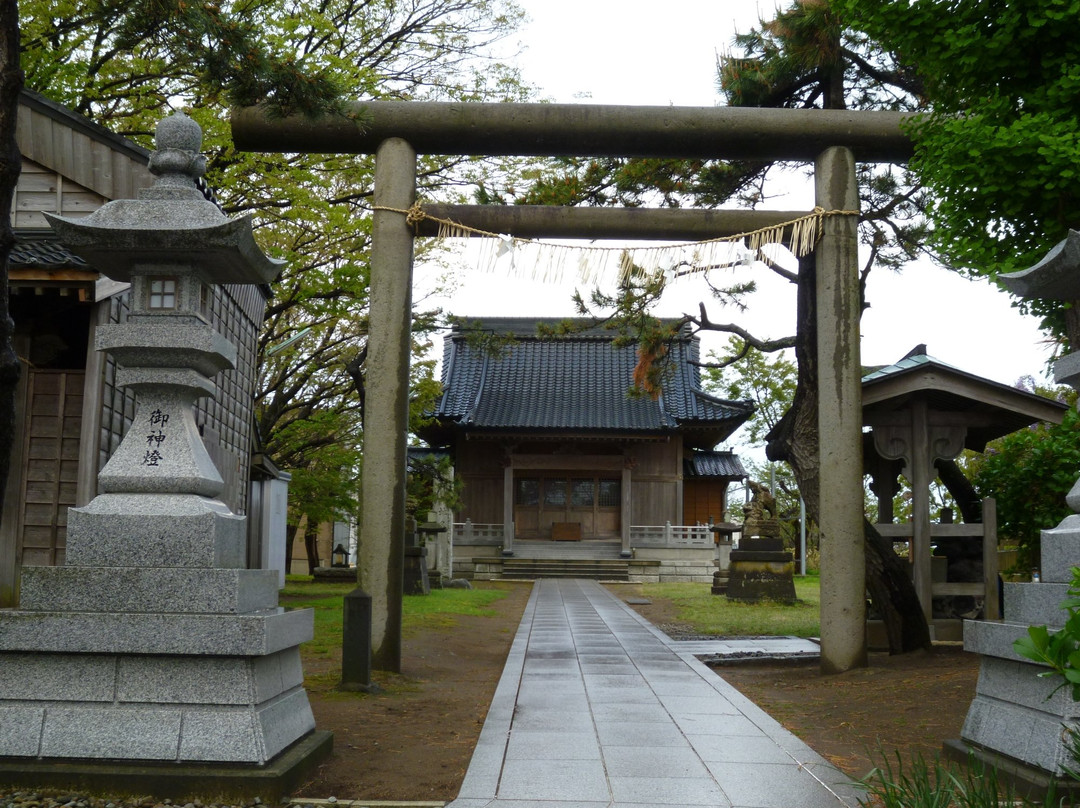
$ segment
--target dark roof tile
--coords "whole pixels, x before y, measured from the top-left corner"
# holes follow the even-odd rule
[[[630,394],[637,357],[634,346],[614,348],[610,330],[594,329],[564,337],[543,339],[536,336],[538,322],[552,325],[562,321],[515,318],[490,318],[470,323],[467,329],[514,335],[514,341],[496,353],[479,346],[458,327],[445,340],[443,374],[444,394],[434,414],[438,420],[478,429],[499,430],[570,430],[634,432],[670,432],[680,428],[703,428],[720,442],[753,414],[751,403],[726,401],[702,393],[698,368],[688,361],[696,357],[697,340],[687,334],[673,343],[663,393],[659,398]]]
[[[85,261],[71,252],[54,238],[17,236],[10,257],[9,262],[12,267],[24,268],[25,267],[43,269],[90,269]]]
[[[684,460],[684,473],[685,477],[726,478],[742,478],[748,476],[746,471],[737,455],[728,451],[696,451]]]

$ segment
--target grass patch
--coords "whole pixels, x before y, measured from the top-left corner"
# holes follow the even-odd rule
[[[465,616],[489,617],[498,614],[491,604],[506,597],[505,588],[493,582],[489,585],[469,589],[435,589],[428,595],[407,595],[403,597],[402,628],[403,635],[409,636],[425,629],[449,629],[455,625],[458,617]],[[357,587],[355,583],[315,583],[307,576],[288,576],[280,598],[281,605],[291,609],[310,608],[314,610],[314,635],[312,640],[301,645],[301,653],[315,657],[328,657],[341,649],[342,631],[343,597]]]
[[[498,613],[491,605],[507,596],[504,588],[496,586],[490,588],[474,585],[474,589],[446,589],[432,590],[429,595],[411,595],[403,597],[403,610],[402,629],[404,634],[410,635],[424,629],[442,629],[453,628],[459,616],[493,617]]]
[[[651,600],[664,599],[674,604],[677,611],[676,619],[698,633],[725,636],[782,636],[813,637],[820,636],[820,578],[815,574],[795,577],[797,602],[790,605],[772,602],[746,603],[731,601],[724,596],[712,595],[709,586],[698,583],[676,583],[644,584],[639,586],[640,595]]]

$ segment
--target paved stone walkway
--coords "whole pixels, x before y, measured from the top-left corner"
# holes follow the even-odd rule
[[[716,806],[720,808],[855,808],[859,793],[849,779],[685,651],[595,581],[576,580],[538,580],[521,622],[459,796],[450,808],[647,808],[651,806]]]

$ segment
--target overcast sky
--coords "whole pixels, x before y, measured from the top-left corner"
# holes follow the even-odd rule
[[[630,10],[626,3],[604,0],[518,0],[532,18],[518,38],[523,49],[518,61],[526,80],[539,87],[542,98],[567,103],[715,106],[715,55],[727,49],[736,30],[746,30],[758,20],[758,7],[770,12],[774,3],[737,0],[667,0]],[[1042,375],[1048,354],[1034,318],[1019,315],[1005,295],[986,283],[965,280],[956,273],[921,263],[898,273],[872,271],[867,291],[869,307],[862,318],[863,364],[888,364],[899,359],[918,343],[926,343],[930,355],[965,370],[1009,385],[1025,374]],[[464,282],[445,307],[455,315],[571,315],[571,281],[554,284],[476,272],[473,250],[456,270]],[[746,314],[712,310],[713,319],[746,322],[763,336],[779,336],[792,331],[794,306],[793,289],[764,270],[757,275],[763,287]],[[700,284],[676,284],[663,314],[696,311],[696,302],[704,297]],[[778,209],[809,209],[814,203],[805,183],[794,181],[791,197],[771,199],[767,207]]]

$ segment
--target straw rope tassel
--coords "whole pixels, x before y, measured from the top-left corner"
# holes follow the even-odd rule
[[[821,233],[824,219],[830,216],[858,216],[860,212],[851,210],[826,210],[816,206],[811,213],[787,222],[736,235],[660,247],[640,247],[550,244],[532,239],[519,239],[428,215],[418,202],[408,209],[374,206],[372,210],[392,211],[406,216],[406,222],[414,227],[426,219],[438,224],[436,238],[440,240],[482,236],[487,242],[481,247],[480,262],[491,273],[509,248],[511,274],[557,283],[561,282],[568,264],[576,257],[578,280],[583,283],[596,283],[609,275],[608,269],[612,260],[616,261],[618,278],[624,283],[632,277],[659,277],[673,267],[684,266],[679,275],[702,271],[710,267],[739,263],[730,256],[731,245],[741,243],[756,256],[766,244],[783,243],[785,232],[790,231],[789,249],[797,259],[812,252]],[[693,248],[692,261],[682,259],[686,248]],[[529,261],[523,258],[522,253],[525,246],[530,247]],[[720,258],[721,251],[728,253]]]

